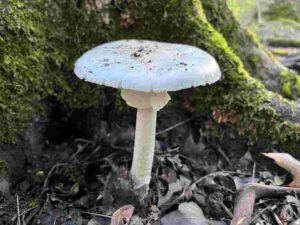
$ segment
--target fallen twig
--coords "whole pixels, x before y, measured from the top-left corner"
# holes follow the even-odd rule
[[[93,151],[93,152],[88,155],[85,159],[84,161],[85,161],[89,160],[91,156],[98,152],[100,149],[101,151],[101,147],[99,144]]]
[[[217,172],[211,173],[204,176],[193,182],[189,187],[189,189],[194,189],[197,184],[209,178],[209,177],[213,177],[213,178],[220,175],[226,176],[229,175],[238,175],[236,174],[243,175],[247,175],[247,176],[250,174],[238,172],[232,171],[219,171]]]
[[[34,217],[39,211],[42,208],[38,205],[35,206],[25,210],[21,213],[23,224],[24,225],[28,224]],[[29,213],[30,211],[30,214],[26,217],[25,217],[27,213]]]
[[[109,216],[97,213],[87,212],[82,212],[85,214],[91,215],[95,216],[102,217],[110,219],[113,217],[111,216]]]
[[[83,142],[87,143],[94,144],[95,142],[87,139],[81,138],[77,138],[76,137],[75,142]]]
[[[25,215],[32,210],[39,207],[39,205],[36,205],[36,206],[29,208],[23,211],[20,215],[20,216],[24,216]]]
[[[170,131],[186,123],[199,117],[200,116],[196,116],[189,118],[183,121],[173,125],[173,126],[170,127],[163,130],[157,132],[156,135],[156,136]]]
[[[132,154],[133,152],[133,148],[125,147],[121,146],[117,146],[112,144],[111,147],[115,149],[125,151]]]
[[[53,166],[47,175],[47,176],[44,182],[43,188],[41,193],[44,193],[48,185],[49,180],[53,172],[56,168],[60,166],[64,166],[68,164],[66,163],[57,163],[57,164]]]
[[[17,225],[21,225],[20,209],[19,201],[19,197],[18,194],[16,194],[16,198],[17,208]]]
[[[90,142],[84,142],[86,143],[82,146],[79,146],[77,151],[70,157],[70,160],[74,160],[75,157],[86,149],[86,147],[90,145],[92,143]]]
[[[256,165],[255,161],[253,165],[252,176],[252,183],[256,182],[255,181]]]
[[[180,147],[179,149],[179,147],[176,147],[172,149],[167,149],[163,151],[159,150],[156,150],[155,153],[157,155],[161,155],[159,156],[166,155],[170,155],[170,154],[175,152],[179,152]]]
[[[222,207],[224,211],[229,217],[230,218],[234,217],[233,216],[232,212],[230,211],[226,205],[222,202],[220,202],[221,209]]]
[[[284,225],[281,221],[276,213],[271,209],[271,212],[274,218],[278,225]]]
[[[227,157],[226,153],[219,147],[217,147],[218,152],[220,153],[230,166],[232,166],[232,161],[228,158],[230,157]]]
[[[255,215],[256,216],[252,218],[249,224],[251,224],[260,216],[265,212],[271,209],[274,210],[278,207],[276,205],[274,206],[269,206],[263,209]]]

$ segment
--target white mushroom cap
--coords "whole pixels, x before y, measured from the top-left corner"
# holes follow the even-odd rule
[[[121,40],[104,44],[94,48],[87,52],[76,61],[75,66],[75,74],[80,78],[96,84],[100,84],[116,88],[128,89],[137,91],[148,92],[155,92],[174,91],[213,83],[219,80],[221,76],[221,71],[215,59],[206,52],[198,48],[189,45],[137,40]]]

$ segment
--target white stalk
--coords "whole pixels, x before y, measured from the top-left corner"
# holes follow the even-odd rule
[[[133,161],[131,169],[131,174],[134,182],[135,188],[140,188],[146,186],[150,183],[152,167],[154,154],[156,125],[157,111],[150,108],[144,109],[138,109],[137,112],[136,122],[135,139],[134,150]]]
[[[155,141],[156,125],[157,111],[164,107],[170,99],[170,97],[167,92],[155,93],[148,93],[124,89],[121,91],[121,95],[128,105],[137,109],[136,125],[134,150],[133,159],[131,170],[131,174],[134,184],[134,188],[142,190],[142,196],[147,193],[149,183],[150,183],[152,167],[154,155]]]

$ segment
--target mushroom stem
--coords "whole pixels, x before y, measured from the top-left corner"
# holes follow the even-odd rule
[[[123,89],[122,88],[121,95],[128,105],[137,109],[136,125],[134,150],[133,159],[131,170],[131,174],[135,189],[137,189],[142,200],[148,192],[148,186],[150,182],[154,153],[155,141],[156,125],[157,111],[163,108],[167,104],[170,99],[170,97],[167,92],[153,93],[149,93],[131,90]]]
[[[155,140],[156,125],[157,111],[152,109],[152,107],[144,109],[138,109],[137,112],[136,122],[135,139],[133,160],[131,169],[131,173],[134,183],[136,189],[140,188],[144,186],[147,188],[150,181],[154,154]]]

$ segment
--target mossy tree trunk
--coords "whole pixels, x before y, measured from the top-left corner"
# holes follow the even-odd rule
[[[278,93],[290,99],[297,99],[300,95],[300,78],[299,74],[289,70],[277,61],[273,55],[261,44],[255,35],[251,31],[241,28],[239,24],[228,7],[226,1],[227,0],[218,0],[214,1],[206,0],[201,0],[202,4],[209,22],[223,35],[229,45],[240,58],[248,72],[254,77],[260,80],[264,84],[267,89]]]
[[[130,38],[143,39],[190,44],[206,50],[216,58],[222,69],[222,80],[218,84],[194,89],[192,97],[188,99],[197,111],[208,110],[216,124],[224,123],[232,127],[242,135],[247,135],[254,140],[263,137],[277,142],[287,150],[297,150],[300,143],[300,110],[294,103],[283,98],[276,93],[280,88],[281,83],[279,74],[286,70],[275,61],[248,32],[241,29],[226,7],[226,0],[165,0],[155,1],[149,0],[107,1],[104,5],[103,1],[91,0],[76,2],[72,0],[52,1],[39,1],[40,9],[45,10],[45,17],[39,17],[34,21],[48,29],[41,29],[42,39],[48,50],[47,56],[39,59],[43,66],[43,74],[52,81],[47,85],[48,91],[43,95],[43,99],[53,97],[58,101],[71,107],[91,107],[97,104],[99,90],[76,80],[72,72],[73,63],[83,52],[101,43],[118,39]],[[267,85],[270,90],[266,89],[264,84],[265,78],[274,67],[277,71],[271,74],[276,81],[274,85]],[[10,112],[10,102],[5,102],[6,111],[1,114],[2,120]],[[18,0],[9,0],[8,4],[16,5],[24,1]],[[31,78],[18,70],[17,76],[27,79]],[[22,110],[14,105],[13,112],[18,115]],[[3,42],[16,41],[13,36]],[[0,69],[1,73],[7,74],[6,70]],[[266,58],[268,64],[261,64]],[[298,80],[297,76],[291,75],[293,79]],[[13,32],[7,28],[6,33]],[[26,7],[21,9],[26,13]],[[250,50],[249,55],[243,55]],[[226,8],[219,8],[221,4]],[[4,135],[4,130],[0,134]],[[4,5],[4,9],[8,7]]]

